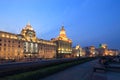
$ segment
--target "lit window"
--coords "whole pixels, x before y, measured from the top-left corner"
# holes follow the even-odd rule
[[[11,37],[12,38],[13,38],[12,34]]]
[[[9,38],[9,35],[5,36],[8,38]]]
[[[2,33],[2,37],[5,37],[4,33],[3,35]]]

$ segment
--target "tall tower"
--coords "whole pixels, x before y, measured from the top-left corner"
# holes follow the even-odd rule
[[[66,38],[67,38],[65,28],[64,30],[64,26],[63,25],[60,31],[59,37]]]
[[[67,39],[65,28],[64,30],[64,26],[62,26],[62,28],[60,30],[59,36],[56,38],[55,38],[51,40],[57,44],[57,57],[62,58],[67,57],[65,58],[70,57],[71,57],[72,49],[72,39],[71,41],[68,37]]]
[[[72,40],[71,40],[67,37],[66,32],[64,28],[64,26],[62,26],[62,29],[61,27],[59,35],[57,39],[58,40],[64,40],[62,41],[70,42],[71,44]]]

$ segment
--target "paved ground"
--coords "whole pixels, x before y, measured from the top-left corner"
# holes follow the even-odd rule
[[[83,64],[78,65],[74,67],[69,68],[65,70],[52,75],[47,77],[43,79],[39,79],[42,80],[120,80],[120,73],[118,72],[112,72],[108,71],[108,72],[101,71],[93,72],[93,67],[97,62],[97,60],[93,60],[95,61],[91,61]]]
[[[120,80],[120,73],[118,72],[108,72],[107,75],[107,79],[110,80]]]
[[[114,63],[109,64],[111,67],[117,67],[117,69],[116,68],[115,69],[114,68],[112,68],[111,69],[109,68],[109,71],[106,72],[101,72],[99,71],[99,72],[95,72],[93,73],[92,80],[96,80],[97,79],[97,80],[101,80],[100,78],[103,78],[102,80],[120,80],[120,63],[117,63],[117,64],[116,63],[114,64]],[[99,77],[100,77],[100,78]]]
[[[107,80],[106,72],[94,72],[91,77],[93,78],[90,80]]]
[[[43,79],[39,79],[42,80],[91,80],[91,78],[93,71],[93,67],[96,62],[96,60],[95,60],[93,61],[92,61],[82,64],[76,66],[71,68],[69,68],[65,70],[50,76]]]

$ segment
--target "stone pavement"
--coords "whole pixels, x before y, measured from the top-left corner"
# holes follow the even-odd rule
[[[101,80],[99,77],[104,78],[102,80],[120,80],[120,63],[115,64],[117,63],[113,64],[115,63],[110,63],[112,64],[108,64],[112,67],[119,67],[117,68],[113,69],[115,68],[110,68],[109,71],[102,73],[104,72],[94,72],[92,78],[92,80],[97,80],[95,79],[100,80]]]
[[[69,68],[65,70],[49,76],[43,79],[39,79],[42,80],[120,80],[120,73],[118,72],[109,71],[107,72],[101,71],[93,72],[93,67],[97,62],[99,60],[93,60],[95,61],[90,61],[76,66]]]
[[[93,78],[90,80],[107,80],[106,72],[94,72],[91,77]]]
[[[99,72],[94,72],[92,78],[92,80],[120,80],[120,72],[117,72],[109,71],[105,73],[99,73],[101,72],[97,73]]]
[[[107,76],[107,80],[120,80],[120,73],[118,72],[108,72],[106,76]]]
[[[42,80],[92,80],[93,72],[93,67],[97,61],[98,60],[94,60],[94,61],[87,62],[76,66],[74,67],[69,68],[65,70],[52,75],[47,77],[43,79],[39,79]],[[93,79],[95,79],[94,77]]]

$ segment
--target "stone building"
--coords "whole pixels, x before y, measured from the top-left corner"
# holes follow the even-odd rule
[[[64,26],[61,27],[63,28],[61,28],[59,36],[56,38],[51,39],[52,42],[53,40],[54,44],[55,42],[57,46],[56,53],[58,54],[56,54],[58,58],[67,58],[71,57],[72,49],[72,40],[71,40],[66,36],[66,32],[64,28]]]
[[[72,48],[72,53],[73,57],[85,57],[85,52],[82,48],[82,47],[79,46],[81,45],[75,45],[77,46]]]
[[[20,34],[15,34],[7,32],[1,31],[0,32],[0,59],[14,59],[18,60],[27,58],[55,58],[56,56],[56,43],[53,43],[52,41],[40,39],[36,37],[36,33],[30,24],[29,23],[24,27],[26,28],[23,28]]]

